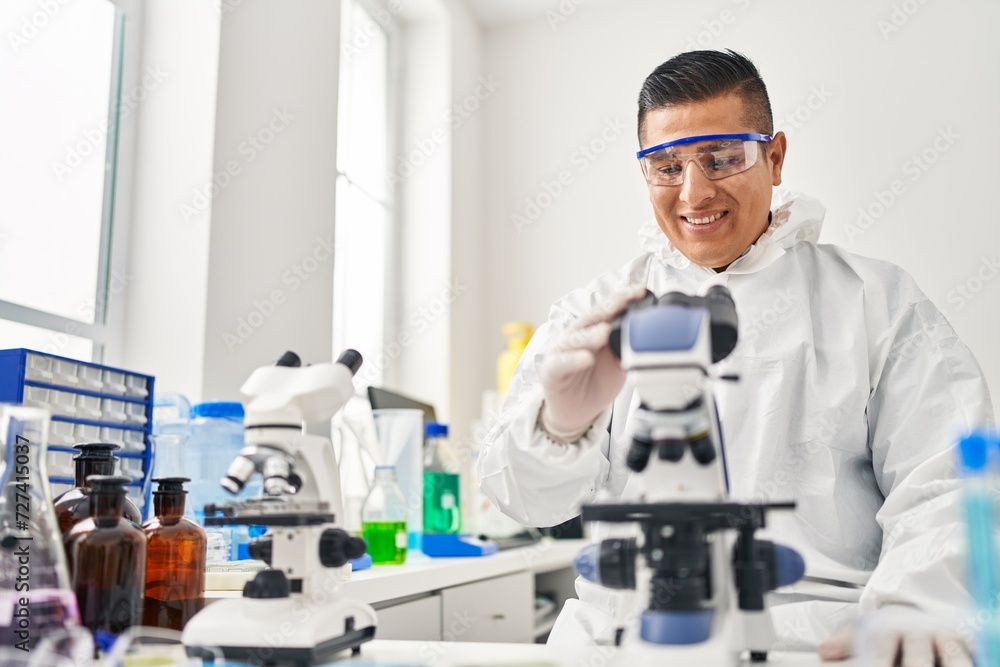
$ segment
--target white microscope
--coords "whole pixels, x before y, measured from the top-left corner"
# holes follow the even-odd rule
[[[632,667],[660,666],[672,659],[713,667],[738,664],[747,651],[752,662],[763,662],[775,640],[774,626],[764,603],[764,592],[796,582],[804,573],[804,561],[793,549],[755,538],[755,531],[764,527],[767,510],[794,508],[794,503],[729,503],[725,451],[711,389],[712,366],[731,354],[737,343],[737,313],[728,289],[715,285],[702,297],[673,292],[657,298],[649,292],[615,321],[610,344],[641,401],[633,420],[632,443],[626,458],[628,467],[642,479],[645,494],[638,503],[595,504],[582,507],[582,520],[639,524],[642,538],[604,540],[585,548],[577,559],[577,570],[586,579],[612,589],[639,591],[634,617],[618,631],[619,661]]]
[[[263,497],[206,508],[206,525],[265,525],[268,532],[250,542],[250,555],[270,565],[245,586],[242,598],[215,601],[192,618],[183,631],[182,640],[190,655],[209,658],[220,648],[226,658],[257,664],[317,664],[346,649],[358,653],[361,644],[374,638],[377,618],[372,606],[342,596],[340,568],[366,552],[365,542],[336,526],[343,518],[339,470],[329,439],[304,433],[305,422],[329,419],[355,394],[352,379],[362,362],[359,352],[347,349],[336,362],[302,366],[296,354],[287,351],[275,365],[256,369],[240,390],[248,399],[245,420],[245,446],[228,470],[221,485],[236,494],[257,471],[263,476]]]

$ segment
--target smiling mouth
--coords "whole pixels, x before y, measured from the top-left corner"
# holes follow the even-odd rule
[[[689,216],[679,216],[687,223],[698,226],[710,224],[719,220],[728,215],[728,211],[720,211],[722,212],[712,213],[707,215],[703,215],[699,217]]]

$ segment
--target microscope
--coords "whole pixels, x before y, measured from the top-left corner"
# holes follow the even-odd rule
[[[715,285],[700,297],[672,291],[658,298],[648,292],[613,323],[610,345],[641,401],[632,421],[632,440],[625,464],[641,479],[644,494],[637,503],[593,504],[582,507],[583,522],[637,523],[641,537],[610,539],[585,547],[575,562],[582,577],[611,589],[638,591],[634,614],[616,634],[620,660],[631,667],[659,665],[678,658],[713,666],[738,664],[747,651],[752,662],[764,662],[776,636],[763,594],[802,578],[805,567],[801,556],[790,548],[754,537],[757,530],[765,527],[767,511],[794,509],[794,503],[730,503],[725,451],[710,383],[717,379],[736,380],[712,375],[712,366],[728,356],[737,344],[737,313],[729,290]]]
[[[265,525],[267,532],[250,543],[250,555],[270,565],[245,586],[242,598],[217,600],[195,615],[184,629],[182,639],[189,655],[211,659],[220,648],[225,658],[257,664],[314,664],[327,661],[335,654],[348,649],[358,654],[361,644],[375,637],[376,616],[372,606],[342,597],[340,568],[366,553],[366,543],[336,526],[343,518],[339,470],[329,439],[304,433],[305,422],[330,419],[354,394],[353,377],[363,361],[358,351],[345,350],[336,362],[302,366],[297,354],[286,352],[275,365],[255,369],[240,391],[248,400],[245,419],[245,445],[220,483],[235,495],[255,473],[263,476],[262,497],[205,508],[206,525]]]

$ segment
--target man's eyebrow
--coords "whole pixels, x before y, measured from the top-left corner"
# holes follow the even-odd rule
[[[673,156],[679,154],[688,154],[707,151],[714,151],[723,146],[727,142],[719,140],[714,140],[705,142],[698,142],[694,144],[685,144],[672,146],[656,152],[665,156]]]

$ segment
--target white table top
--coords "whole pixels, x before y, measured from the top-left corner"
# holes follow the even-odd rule
[[[616,649],[608,647],[573,647],[532,644],[469,643],[430,642],[376,640],[363,645],[360,656],[338,660],[337,665],[358,663],[357,667],[366,664],[399,667],[406,665],[424,665],[432,667],[541,667],[584,667],[615,666]],[[812,653],[773,653],[765,665],[787,667],[803,667],[823,664],[818,656]],[[724,667],[671,660],[668,667]],[[830,663],[831,667],[852,667],[852,661]]]
[[[590,540],[554,540],[547,538],[533,545],[506,550],[488,556],[461,558],[430,558],[419,552],[408,552],[406,563],[399,565],[377,565],[351,574],[343,585],[344,594],[354,599],[370,604],[411,596],[522,571],[545,572],[571,566],[577,553]],[[232,590],[221,591],[215,590],[206,591],[206,598],[241,597],[243,581],[253,578],[252,574],[237,575],[239,580]]]

